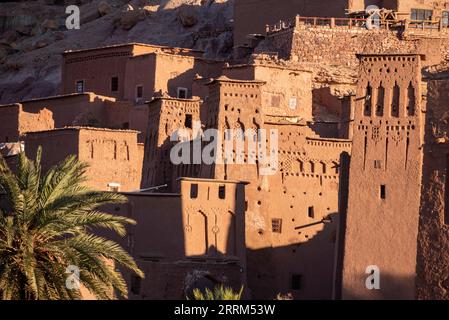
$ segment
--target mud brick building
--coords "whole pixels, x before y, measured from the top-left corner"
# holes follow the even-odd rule
[[[33,157],[39,145],[44,147],[43,162],[45,169],[72,153],[89,163],[88,184],[93,188],[125,193],[129,203],[108,208],[110,212],[128,216],[139,222],[121,242],[137,260],[147,275],[142,282],[128,274],[127,279],[132,299],[184,298],[195,287],[213,287],[217,282],[245,289],[245,298],[274,299],[280,294],[297,299],[449,299],[448,111],[449,91],[448,3],[444,1],[304,1],[238,0],[235,4],[235,53],[228,61],[205,59],[200,51],[135,43],[64,52],[60,95],[0,106],[0,142],[13,165],[15,154],[24,148],[27,155]],[[206,129],[218,129],[217,150],[222,150],[241,133],[258,132],[244,136],[243,157],[233,145],[228,154],[234,162],[173,163],[171,152],[178,142],[170,139],[181,132],[189,133],[180,143],[191,151]],[[367,28],[365,19],[346,16],[346,9],[353,13],[364,9],[369,3],[392,10],[398,18],[374,30]],[[368,290],[365,284],[367,267],[373,265],[380,269],[381,290]],[[276,157],[277,163],[252,162],[251,144],[263,145],[267,153]],[[240,130],[232,137],[225,132],[231,130]]]

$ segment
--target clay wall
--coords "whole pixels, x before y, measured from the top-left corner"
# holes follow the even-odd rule
[[[55,128],[60,128],[66,126],[78,125],[89,126],[107,126],[106,119],[105,102],[111,102],[116,101],[112,98],[101,96],[91,93],[86,93],[82,94],[77,94],[62,96],[58,96],[40,99],[30,100],[21,102],[22,108],[19,118],[19,130],[20,134],[31,131],[49,130]]]
[[[423,111],[420,55],[362,55],[359,73],[359,79],[355,101],[354,131],[349,178],[349,196],[345,230],[345,243],[343,249],[343,285],[342,298],[347,299],[415,299],[415,285],[420,189],[422,174],[422,153]],[[373,265],[379,267],[381,280],[380,290],[368,290],[365,284],[367,277],[366,268]]]
[[[257,61],[255,65],[242,65],[225,68],[223,74],[229,78],[243,80],[260,80],[266,82],[262,90],[262,109],[265,114],[275,115],[296,116],[306,120],[312,120],[312,73],[308,71],[290,69],[268,64],[264,65],[262,61],[258,65]]]
[[[126,204],[108,207],[108,211],[135,219],[139,223],[130,227],[127,238],[120,241],[135,258],[147,276],[141,281],[133,277],[127,276],[131,299],[184,299],[189,290],[211,284],[203,280],[212,278],[215,283],[223,283],[239,290],[242,285],[246,286],[246,266],[244,234],[245,195],[244,184],[230,181],[216,181],[200,179],[181,179],[179,188],[180,194],[132,193],[125,194],[130,201]],[[218,191],[224,187],[224,196]]]
[[[170,137],[176,130],[185,129],[192,133],[192,128],[186,127],[189,121],[193,128],[194,121],[200,121],[200,106],[201,102],[198,98],[192,99],[158,98],[149,103],[148,130],[146,134],[144,162],[142,175],[142,187],[151,187],[166,184],[171,186],[174,182],[172,173],[173,165],[170,160],[170,152],[171,148],[176,142],[170,141]]]
[[[75,128],[57,129],[49,131],[32,132],[25,134],[25,150],[28,157],[35,158],[37,147],[41,145],[43,149],[42,162],[42,166],[44,170],[48,170],[52,166],[58,163],[70,155],[77,155],[78,159],[90,165],[86,172],[87,178],[87,185],[98,190],[110,190],[117,185],[120,191],[130,191],[139,189],[140,183],[140,174],[139,169],[141,160],[139,156],[137,141],[137,132],[133,131],[121,131],[104,129],[86,128]]]
[[[202,167],[202,174],[208,169],[212,178],[237,179],[250,182],[246,189],[248,208],[246,219],[246,240],[248,264],[248,282],[255,299],[273,299],[279,293],[285,294],[289,293],[296,298],[313,298],[330,299],[332,295],[335,240],[338,221],[339,168],[341,153],[350,153],[351,145],[349,140],[329,139],[321,139],[303,122],[294,117],[266,115],[261,108],[264,83],[256,81],[239,81],[221,78],[211,84],[209,97],[203,110],[206,128],[214,127],[219,128],[225,142],[224,132],[227,128],[238,129],[270,129],[277,130],[279,139],[279,166],[273,175],[261,175],[262,165],[247,163],[247,145],[245,145],[245,164],[217,164],[208,168]],[[299,287],[293,284],[293,279],[301,279]],[[329,223],[323,223],[323,219],[329,219]]]
[[[178,97],[178,88],[187,88],[187,98],[192,98],[192,89],[194,78],[197,76],[208,78],[215,77],[220,75],[223,62],[219,61],[208,60],[196,57],[170,54],[166,53],[153,53],[144,55],[133,57],[128,60],[126,70],[125,99],[133,101],[137,104],[141,104],[152,99],[155,93],[159,95],[165,93],[172,97]],[[142,98],[137,99],[137,86],[142,86],[143,95]],[[147,70],[147,72],[142,72],[142,70]]]
[[[25,153],[28,158],[35,159],[37,150],[40,145],[42,148],[42,158],[41,163],[43,172],[49,170],[52,166],[56,165],[70,155],[77,155],[79,152],[79,141],[78,130],[74,129],[67,129],[63,130],[58,130],[34,132],[27,132],[23,138],[25,145]]]
[[[133,55],[134,46],[130,44],[128,45],[123,45],[71,52],[65,52],[63,55],[63,62],[61,79],[61,94],[67,94],[76,92],[76,81],[84,80],[84,92],[93,92],[122,99],[124,94],[125,72],[126,63],[129,57]],[[111,77],[118,77],[118,91],[111,91]]]
[[[79,159],[88,163],[89,165],[87,172],[89,179],[89,185],[100,190],[108,190],[111,183],[120,185],[119,191],[129,191],[138,190],[140,186],[140,182],[141,172],[139,172],[140,163],[143,159],[140,159],[137,143],[137,131],[121,131],[104,129],[95,130],[81,129],[79,133]]]

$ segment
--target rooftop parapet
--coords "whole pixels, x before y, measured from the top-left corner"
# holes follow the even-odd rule
[[[370,29],[374,30],[378,29],[385,30],[399,30],[403,32],[418,33],[418,34],[423,33],[429,34],[430,33],[449,34],[449,27],[444,25],[442,20],[411,20],[407,19],[399,20],[381,20],[378,25],[373,28],[367,23],[367,19],[363,18],[346,18],[324,17],[305,17],[297,15],[294,18],[286,20],[282,20],[275,24],[271,25],[266,25],[266,36],[272,35],[287,30],[291,30],[297,28],[339,28],[368,30]]]

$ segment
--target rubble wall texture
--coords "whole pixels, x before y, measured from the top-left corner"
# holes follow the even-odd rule
[[[421,193],[421,202],[419,226],[417,266],[417,299],[449,299],[449,155],[448,135],[449,131],[449,113],[447,109],[447,101],[449,101],[449,80],[433,80],[427,82],[427,104],[423,172],[423,179]]]

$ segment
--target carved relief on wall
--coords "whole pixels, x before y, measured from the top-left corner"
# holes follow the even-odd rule
[[[184,229],[186,233],[186,250],[188,254],[206,254],[227,253],[227,248],[224,242],[231,241],[235,238],[235,231],[231,227],[234,222],[234,214],[226,205],[222,207],[205,207],[201,205],[192,205],[185,208],[185,222]],[[227,235],[229,239],[221,239]],[[226,228],[231,228],[230,230],[226,230]]]

